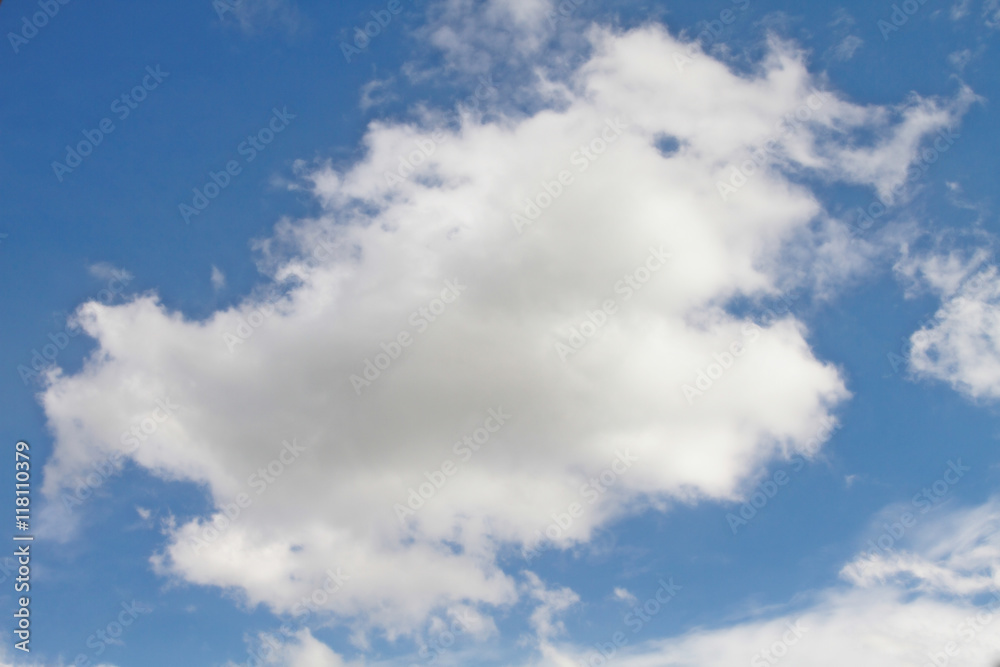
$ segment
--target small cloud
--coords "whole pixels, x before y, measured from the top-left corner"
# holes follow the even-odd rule
[[[396,95],[388,90],[394,80],[391,77],[384,80],[374,79],[363,86],[361,90],[361,98],[359,104],[362,111],[367,111],[369,108],[382,105],[396,99]]]
[[[151,510],[142,507],[136,506],[136,510],[140,517],[145,521],[149,519],[152,513]]]
[[[850,488],[853,486],[854,482],[858,480],[859,476],[857,475],[846,475],[845,478],[846,487]]]
[[[219,269],[214,264],[211,268],[211,282],[215,290],[221,290],[225,286],[226,282],[225,274]]]
[[[835,47],[831,49],[830,54],[834,60],[846,61],[851,59],[859,48],[863,45],[863,41],[860,37],[853,35],[848,35]]]
[[[834,11],[834,20],[827,24],[831,27],[835,28],[843,26],[848,29],[856,24],[856,21],[851,14],[841,7]]]
[[[828,48],[824,55],[829,60],[846,61],[852,58],[857,50],[862,46],[863,40],[856,35],[849,34],[851,30],[856,24],[856,20],[844,8],[839,8],[834,13],[834,20],[828,24],[832,31],[832,37],[838,37],[842,40],[835,46]]]
[[[290,34],[297,32],[302,22],[300,12],[293,0],[218,0],[214,5],[220,20],[224,23],[236,23],[246,35],[255,35],[277,26]]]
[[[984,3],[983,12],[984,21],[986,25],[991,28],[1000,28],[1000,0],[988,0]]]
[[[615,587],[613,590],[613,595],[614,599],[632,604],[636,602],[637,598],[630,592],[628,590],[621,587]]]
[[[94,277],[100,280],[125,279],[130,280],[134,277],[130,272],[123,270],[117,269],[111,264],[107,262],[98,262],[88,267],[88,272]]]
[[[965,49],[953,52],[947,58],[950,65],[961,72],[969,63],[978,58],[986,51],[982,44],[976,51]]]
[[[971,3],[971,0],[959,0],[951,7],[950,16],[952,20],[956,21],[961,19],[967,15],[969,11],[969,7]]]

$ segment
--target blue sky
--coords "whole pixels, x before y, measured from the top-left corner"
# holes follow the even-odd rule
[[[994,627],[970,633],[960,625],[1000,588],[996,402],[1000,395],[1000,276],[995,268],[998,141],[993,114],[1000,9],[995,0],[818,5],[750,0],[698,3],[410,0],[329,4],[292,0],[137,5],[9,1],[0,8],[4,39],[0,134],[3,442],[32,445],[31,654],[17,650],[10,620],[0,665],[242,665],[270,641],[262,665],[581,665],[623,636],[608,665],[923,664],[944,650],[952,665],[982,665],[1000,655]],[[330,582],[330,572],[346,574],[305,618],[296,604]],[[240,511],[219,537],[195,552],[191,538]],[[122,466],[79,498],[80,483],[111,460]],[[17,608],[12,575],[0,570],[0,605]],[[133,620],[113,642],[94,639],[124,613]],[[638,624],[633,610],[661,593],[656,612]],[[2,496],[14,507],[13,452]],[[638,460],[626,468],[613,462],[626,449]],[[656,248],[671,255],[661,266],[647,261]],[[858,207],[876,213],[859,229]],[[376,25],[367,45],[355,32]],[[618,289],[627,275],[642,288]]]

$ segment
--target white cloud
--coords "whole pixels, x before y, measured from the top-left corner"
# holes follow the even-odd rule
[[[753,76],[740,76],[704,53],[680,69],[674,56],[690,49],[656,27],[626,33],[592,30],[594,57],[562,85],[561,101],[535,114],[503,116],[491,123],[468,117],[458,130],[373,121],[365,138],[366,157],[343,172],[324,164],[301,169],[324,212],[314,219],[281,222],[258,249],[270,282],[260,295],[197,323],[170,312],[151,294],[114,308],[93,302],[80,307],[79,320],[100,346],[79,373],[52,373],[42,399],[56,445],[43,482],[54,513],[64,488],[73,487],[89,465],[126,444],[124,433],[166,397],[182,406],[127,455],[138,465],[165,479],[202,483],[217,507],[215,516],[166,525],[168,544],[152,561],[158,572],[199,585],[225,587],[280,614],[291,614],[339,567],[351,578],[315,606],[352,628],[357,645],[374,629],[393,637],[420,632],[431,615],[463,608],[505,608],[528,594],[495,558],[503,545],[536,546],[548,529],[559,549],[587,542],[596,528],[634,511],[679,500],[733,499],[769,461],[799,453],[810,456],[822,445],[811,437],[848,393],[837,369],[813,356],[804,326],[789,315],[760,328],[724,309],[730,299],[775,296],[781,286],[804,284],[817,256],[854,262],[851,249],[808,240],[814,221],[837,227],[810,190],[788,178],[790,172],[897,191],[924,135],[955,122],[968,95],[951,102],[914,98],[897,109],[858,106],[831,95],[804,123],[786,121],[809,103],[814,85],[799,52],[776,41]],[[775,159],[724,202],[717,185],[770,138]],[[563,361],[556,344],[569,345],[610,299],[616,307],[583,347]],[[692,406],[681,390],[714,362],[729,366]],[[412,517],[400,523],[395,509],[424,483],[429,497]],[[211,518],[226,528],[198,554],[189,546]],[[369,387],[350,380],[365,373],[366,360],[383,368]],[[681,148],[667,157],[656,148],[663,136],[676,137]],[[733,363],[719,362],[735,343],[753,343]],[[623,474],[615,461],[622,451],[642,462]],[[450,282],[464,285],[451,303],[436,301]],[[654,271],[646,261],[662,247],[673,254]],[[489,413],[501,410],[511,416],[489,435]],[[305,450],[288,460],[281,443],[294,440]],[[615,466],[614,484],[586,486]],[[529,2],[518,21],[534,21],[539,8]],[[872,146],[854,139],[869,129],[879,138]],[[517,232],[511,214],[536,219]],[[458,443],[465,437],[484,443],[478,452]],[[394,179],[403,157],[417,166]],[[785,250],[791,242],[799,248],[791,267]],[[527,85],[522,94],[552,99]],[[552,531],[553,513],[568,519]],[[458,474],[444,474],[447,459]]]
[[[226,278],[224,273],[214,265],[211,268],[211,281],[213,288],[217,291],[222,289],[226,283]]]
[[[259,664],[274,667],[349,667],[360,663],[345,661],[342,657],[312,635],[309,629],[304,628],[286,636],[263,634],[257,637],[253,644],[252,654],[260,657]],[[241,665],[230,662],[227,667],[241,667]]]
[[[917,376],[942,380],[957,390],[973,398],[1000,399],[1000,276],[988,250],[982,248],[972,253],[950,252],[946,254],[932,254],[903,261],[898,268],[903,275],[922,282],[941,295],[943,303],[930,322],[913,334],[910,339],[909,366]]]
[[[474,0],[444,0],[429,6],[430,18],[427,26],[417,33],[431,45],[442,52],[450,68],[465,72],[484,73],[501,64],[520,63],[538,53],[551,35],[556,24],[552,18],[555,3],[551,0],[487,0],[481,3]]]
[[[956,0],[950,10],[950,15],[952,20],[959,20],[965,17],[969,13],[969,9],[971,4],[971,0]]]
[[[983,8],[983,16],[985,24],[991,28],[1000,28],[1000,0],[985,0]]]
[[[613,595],[614,599],[630,603],[634,603],[637,599],[634,594],[633,594],[626,589],[621,587],[615,587],[613,590]]]
[[[295,0],[219,0],[212,4],[220,20],[226,23],[235,23],[245,34],[253,35],[275,27],[279,28],[288,33],[293,33],[299,29],[302,24],[302,17]]]
[[[391,78],[383,80],[374,79],[362,86],[359,104],[361,110],[366,111],[371,108],[385,104],[397,98],[392,91],[393,79]]]
[[[124,279],[126,282],[131,280],[135,277],[129,272],[124,270],[118,269],[113,265],[107,262],[101,262],[90,265],[87,271],[95,278],[102,280]]]
[[[834,59],[841,61],[846,61],[851,59],[859,48],[864,44],[863,40],[859,37],[855,35],[848,35],[832,49],[831,54]]]
[[[953,512],[918,526],[913,534],[913,550],[893,552],[893,567],[876,572],[876,564],[863,555],[844,568],[844,578],[852,584],[803,595],[775,617],[750,619],[727,627],[696,629],[678,637],[615,648],[611,642],[614,632],[628,628],[609,628],[605,637],[594,637],[590,647],[561,646],[554,654],[567,665],[587,664],[596,655],[595,642],[614,649],[614,664],[624,667],[723,667],[748,663],[754,667],[779,664],[806,665],[813,667],[907,667],[932,664],[967,667],[995,664],[1000,654],[1000,640],[995,631],[1000,615],[1000,499],[993,499],[984,505]],[[854,576],[860,565],[863,576]]]

